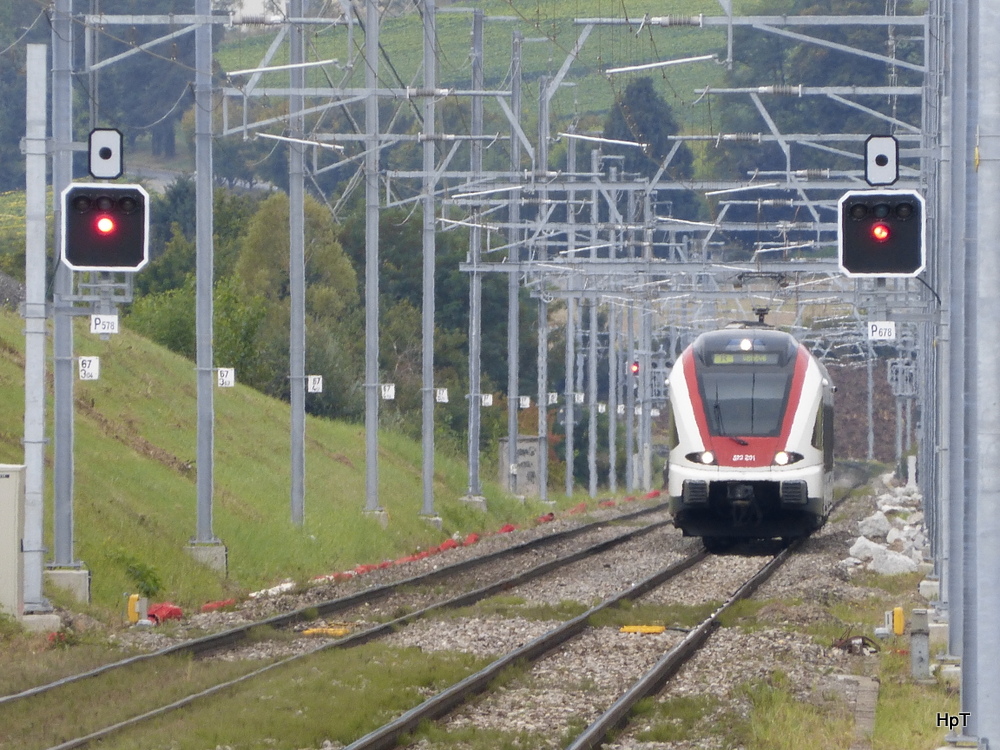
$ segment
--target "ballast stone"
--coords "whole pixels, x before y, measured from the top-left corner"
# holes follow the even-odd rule
[[[898,575],[913,572],[917,569],[917,562],[908,555],[896,552],[870,540],[864,536],[860,536],[850,549],[849,553],[852,557],[867,563],[867,569],[883,575]]]
[[[880,552],[885,551],[885,548],[864,536],[860,536],[852,546],[849,551],[850,556],[859,560],[866,562],[872,560]]]
[[[883,575],[900,575],[917,571],[917,564],[911,557],[885,548],[881,553],[876,555],[869,564],[869,569],[876,573]]]
[[[876,512],[859,522],[858,526],[860,535],[867,537],[885,537],[893,527],[887,516],[881,510]]]

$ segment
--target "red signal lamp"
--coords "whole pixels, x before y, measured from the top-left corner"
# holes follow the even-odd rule
[[[891,235],[891,231],[888,225],[884,223],[878,222],[871,227],[871,237],[878,242],[884,242],[888,241]]]
[[[103,235],[107,235],[113,233],[116,228],[116,222],[109,216],[105,215],[99,217],[96,222],[96,229]]]
[[[633,361],[630,366],[630,370],[633,375],[638,375],[640,368],[639,361]]]

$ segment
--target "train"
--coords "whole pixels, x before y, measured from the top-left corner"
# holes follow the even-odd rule
[[[790,334],[761,322],[734,322],[720,329],[702,333],[682,353],[669,373],[665,482],[674,523],[686,536],[700,537],[709,551],[722,551],[738,541],[781,538],[785,542],[811,534],[825,523],[833,504],[833,396],[835,388],[824,365]]]

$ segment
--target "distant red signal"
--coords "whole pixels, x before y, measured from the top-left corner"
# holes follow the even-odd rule
[[[634,375],[638,375],[640,368],[639,361],[633,361],[630,366],[630,372]]]

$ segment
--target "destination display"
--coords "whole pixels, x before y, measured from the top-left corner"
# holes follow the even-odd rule
[[[722,352],[712,354],[711,364],[716,365],[775,365],[779,364],[779,352]]]

